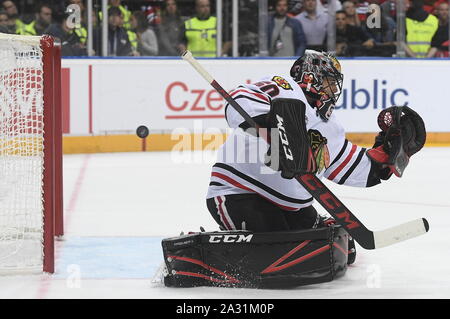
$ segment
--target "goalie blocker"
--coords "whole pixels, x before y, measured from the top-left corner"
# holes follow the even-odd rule
[[[345,274],[348,260],[348,234],[339,224],[323,228],[310,230],[260,233],[255,233],[248,231],[225,231],[192,233],[178,237],[163,239],[162,244],[164,257],[167,270],[164,277],[164,284],[169,287],[183,287],[206,286],[252,288],[286,288],[317,283],[328,282]]]

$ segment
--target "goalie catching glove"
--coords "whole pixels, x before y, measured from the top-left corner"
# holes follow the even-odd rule
[[[392,106],[379,113],[378,120],[378,125],[382,131],[376,137],[374,147],[367,152],[368,157],[374,162],[380,166],[379,178],[383,179],[388,179],[393,173],[400,178],[408,164],[411,156],[421,150],[425,143],[426,137],[426,132],[424,123],[420,115],[407,106]]]
[[[275,170],[280,171],[283,178],[292,179],[298,174],[315,173],[317,169],[317,166],[307,134],[305,117],[306,107],[302,101],[296,99],[278,98],[271,101],[271,108],[268,119],[271,129],[271,142],[266,159],[266,165]]]

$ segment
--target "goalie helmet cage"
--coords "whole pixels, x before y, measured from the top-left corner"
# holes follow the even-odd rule
[[[54,236],[63,236],[62,165],[61,64],[61,47],[49,36],[28,36],[0,34],[0,274],[54,272]]]

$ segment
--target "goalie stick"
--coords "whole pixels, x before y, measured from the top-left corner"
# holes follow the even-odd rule
[[[342,225],[361,247],[365,249],[376,249],[391,245],[426,233],[429,229],[429,224],[425,218],[421,218],[383,230],[377,231],[372,231],[365,227],[351,211],[329,190],[315,174],[308,173],[298,175],[295,178],[328,213],[335,219],[338,224]],[[250,116],[199,63],[192,55],[190,51],[185,51],[181,57],[186,61],[219,93],[244,119],[250,126],[258,130],[261,136],[266,142],[270,143],[269,137],[266,130],[261,130],[261,128]]]

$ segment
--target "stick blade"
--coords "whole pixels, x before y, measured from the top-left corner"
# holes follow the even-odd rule
[[[415,220],[384,230],[374,232],[374,240],[376,249],[388,246],[410,239],[424,234],[429,231],[429,222],[424,218],[419,219]]]

